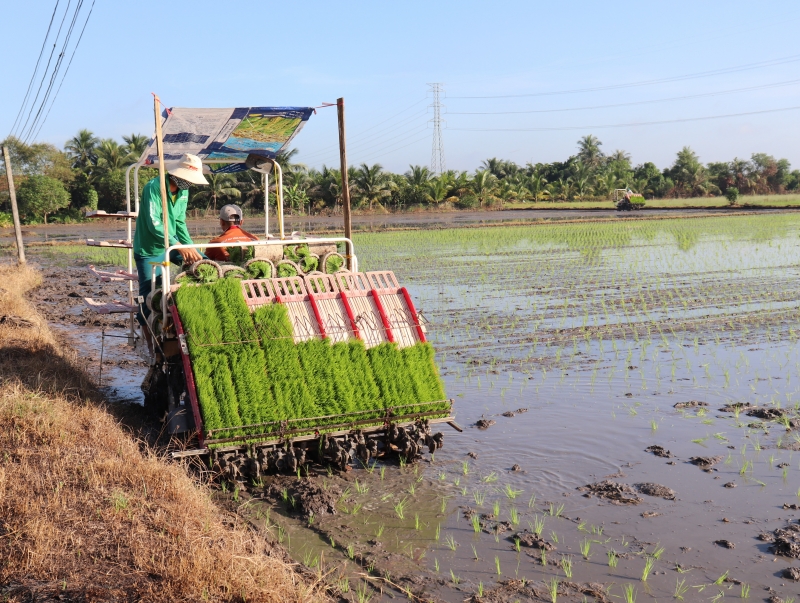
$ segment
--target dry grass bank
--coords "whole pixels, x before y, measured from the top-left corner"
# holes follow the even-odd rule
[[[181,468],[145,452],[104,408],[101,399],[68,351],[63,351],[43,320],[23,297],[40,279],[34,269],[0,266],[0,598],[13,601],[51,600],[82,601],[310,601],[322,598],[313,586],[304,581],[263,538],[246,527],[236,516],[222,512],[212,501],[208,492],[195,484]]]

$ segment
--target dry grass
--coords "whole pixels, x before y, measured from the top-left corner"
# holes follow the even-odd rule
[[[194,483],[181,468],[144,451],[103,406],[99,396],[69,355],[62,352],[46,325],[21,295],[39,282],[34,270],[3,267],[0,271],[0,316],[16,316],[29,322],[7,321],[0,323],[0,466],[0,592],[11,600],[46,600],[59,596],[64,600],[219,601],[311,601],[324,596],[297,575],[277,550],[234,515],[221,511],[213,502],[208,491]]]

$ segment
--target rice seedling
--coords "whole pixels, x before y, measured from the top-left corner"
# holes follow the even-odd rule
[[[558,578],[554,577],[547,583],[548,591],[550,597],[551,603],[557,603],[557,600],[559,584]]]
[[[393,505],[394,510],[397,515],[399,519],[403,520],[404,518],[405,509],[407,504],[407,498],[403,498],[403,499],[399,501]]]
[[[420,530],[420,523],[419,516],[416,512],[414,517],[415,521],[415,530],[418,531]]]
[[[512,500],[516,499],[517,496],[522,493],[522,490],[514,490],[510,485],[506,484],[504,491],[507,497]]]
[[[469,469],[470,471],[469,462],[467,461],[463,461],[462,464],[462,472],[464,476],[465,476],[469,475]]]
[[[572,579],[573,569],[573,561],[571,556],[566,555],[562,555],[560,560],[560,564],[564,572],[567,579]]]
[[[677,600],[682,601],[684,600],[684,596],[688,591],[690,587],[686,584],[685,579],[677,579],[675,591],[673,597]]]
[[[447,547],[451,549],[453,551],[455,551],[458,545],[458,544],[454,539],[452,535],[447,535],[445,539],[445,543]]]
[[[582,555],[584,559],[589,560],[590,556],[591,547],[592,541],[585,537],[580,543],[580,550]]]
[[[557,533],[555,531],[551,531],[550,535],[552,540],[557,544],[559,543],[559,541]]]
[[[544,528],[546,516],[542,515],[543,516],[534,515],[532,525],[529,523],[532,532],[535,534],[537,538],[541,537],[541,534]],[[798,491],[798,498],[800,498],[800,488]]]
[[[435,532],[435,540],[438,542],[440,539],[441,528],[441,524],[437,524],[437,526]]]
[[[357,478],[356,477],[355,483],[355,487],[356,491],[360,494],[365,494],[369,491],[369,487],[365,484],[360,484]]]
[[[652,571],[655,564],[655,558],[648,556],[645,559],[645,567],[644,567],[641,579],[644,582],[646,582],[649,576]]]
[[[501,576],[502,575],[499,556],[495,556],[495,567],[497,576]]]
[[[547,566],[547,562],[546,553],[545,549],[540,549],[540,561],[542,566],[545,567]]]
[[[380,539],[386,527],[382,524],[380,524],[377,529],[375,533],[375,537],[377,541]]]
[[[657,544],[654,549],[652,553],[650,553],[651,556],[657,560],[659,560],[665,549]]]
[[[618,557],[616,553],[613,549],[607,550],[608,564],[609,568],[616,568],[618,563]]]
[[[727,578],[729,574],[729,571],[725,571],[724,573],[713,582],[713,584],[718,585],[722,584]]]
[[[438,573],[439,573],[440,569],[438,558],[434,558],[434,564],[435,572]]]
[[[477,514],[473,514],[470,520],[473,528],[474,533],[478,534],[480,533],[482,528],[481,529],[480,519],[478,515]]]
[[[499,517],[500,513],[500,502],[496,500],[493,504],[493,509],[492,507],[493,514],[495,517]]]
[[[623,586],[623,595],[625,603],[635,603],[637,594],[638,594],[635,588],[632,584],[628,583]]]
[[[475,502],[477,506],[482,507],[485,501],[485,493],[477,490],[473,493],[473,497]]]
[[[484,591],[484,587],[482,581],[480,581],[478,587],[477,596],[480,597],[478,598],[483,597]]]
[[[452,569],[450,569],[450,574],[452,583],[457,586],[460,582],[460,578],[455,575]]]
[[[368,589],[366,582],[360,582],[355,592],[358,603],[368,603],[372,599],[372,595],[368,592],[367,587]]]
[[[475,561],[478,561],[479,559],[477,551],[473,543],[471,546],[473,553],[473,557]]]
[[[482,480],[483,482],[488,483],[496,482],[498,479],[496,472],[492,471],[491,473],[483,477]]]
[[[509,518],[512,524],[512,525],[516,526],[519,525],[519,516],[517,511],[516,508],[512,507],[509,512]]]

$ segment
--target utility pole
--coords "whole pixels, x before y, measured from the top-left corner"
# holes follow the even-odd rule
[[[344,98],[337,98],[338,131],[339,135],[340,161],[342,188],[342,198],[344,221],[344,230],[345,238],[351,239],[351,219],[350,194],[348,176],[348,168],[346,152],[346,138],[345,115]],[[350,270],[352,266],[352,260],[349,248],[347,251],[347,266]]]
[[[442,125],[441,112],[442,106],[440,101],[440,97],[443,91],[443,84],[439,83],[429,83],[433,97],[433,103],[429,106],[433,108],[433,136],[431,162],[430,170],[435,175],[441,175],[446,169],[446,165],[442,137]]]
[[[18,251],[18,262],[23,265],[26,261],[20,223],[16,196],[10,157],[7,146],[3,144],[3,153],[12,210],[12,214],[15,232],[16,244]]]

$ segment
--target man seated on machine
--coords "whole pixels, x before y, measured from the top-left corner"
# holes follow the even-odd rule
[[[243,217],[242,209],[238,205],[229,204],[222,207],[220,211],[220,226],[223,232],[221,235],[211,240],[208,244],[245,242],[260,240],[256,236],[242,229]],[[212,248],[206,248],[205,254],[207,258],[216,261],[227,261],[240,262],[252,256],[252,248],[232,247],[230,253],[226,247]]]

